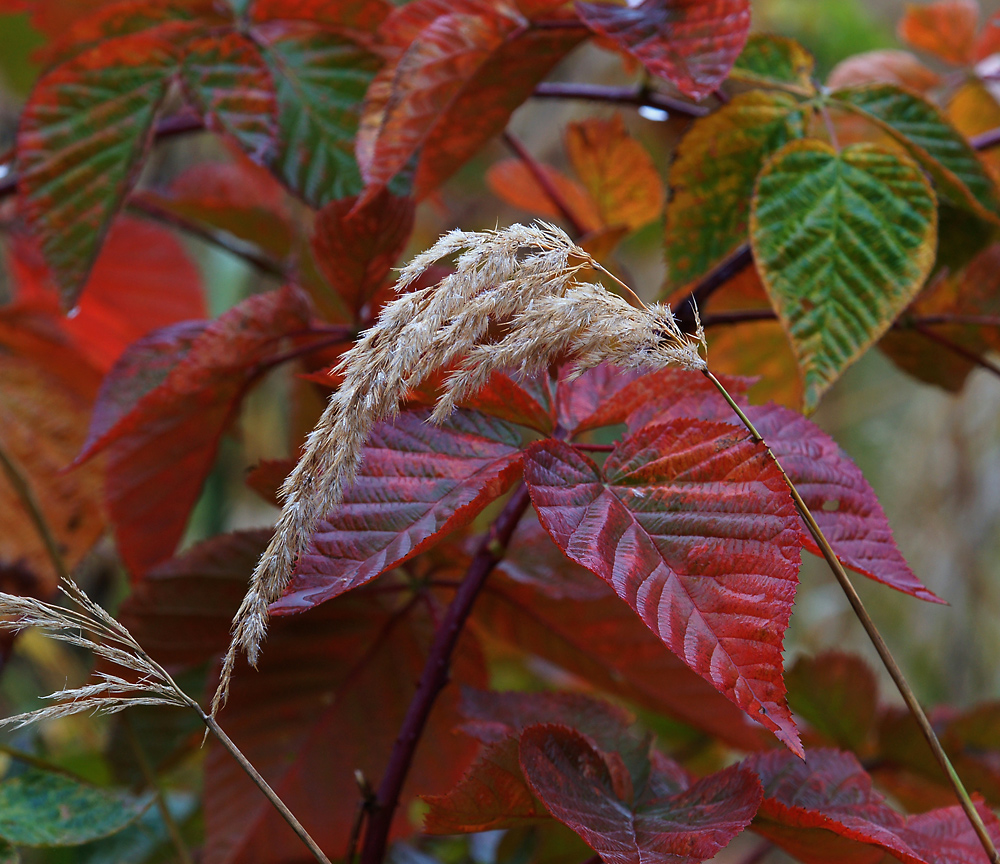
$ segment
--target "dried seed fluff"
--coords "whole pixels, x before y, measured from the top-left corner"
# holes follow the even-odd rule
[[[572,357],[579,372],[607,361],[620,366],[657,368],[676,366],[697,370],[706,368],[698,349],[704,343],[700,328],[694,338],[682,334],[668,306],[636,308],[599,285],[578,281],[583,269],[604,269],[560,229],[543,223],[484,232],[451,231],[402,269],[396,288],[399,296],[384,307],[378,320],[343,357],[337,370],[345,376],[307,442],[303,456],[283,485],[284,506],[275,533],[254,572],[250,587],[235,618],[232,643],[224,661],[219,687],[213,702],[213,714],[224,702],[239,649],[255,664],[266,632],[268,606],[283,594],[297,560],[321,518],[336,507],[354,478],[373,424],[395,416],[407,393],[436,371],[457,364],[431,417],[437,423],[447,417],[457,404],[483,386],[494,371],[503,369],[527,376],[545,369],[557,357]],[[433,286],[407,291],[434,262],[457,255],[456,270]],[[501,325],[502,338],[490,342],[491,325]]]

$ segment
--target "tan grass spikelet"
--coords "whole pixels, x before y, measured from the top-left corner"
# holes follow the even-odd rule
[[[268,605],[280,597],[319,520],[337,506],[356,475],[366,441],[375,423],[395,416],[408,392],[438,370],[462,361],[449,379],[431,418],[438,423],[447,417],[458,403],[481,388],[495,370],[506,369],[524,376],[539,372],[559,357],[572,357],[579,372],[607,361],[623,367],[681,367],[698,370],[706,368],[698,349],[705,344],[700,326],[693,338],[682,334],[668,306],[635,307],[599,285],[577,281],[581,271],[591,268],[608,272],[556,226],[538,223],[484,232],[451,231],[402,269],[396,288],[400,296],[385,306],[378,320],[343,357],[337,369],[345,377],[307,441],[302,458],[283,486],[284,506],[273,537],[254,572],[249,589],[233,622],[233,640],[223,663],[219,686],[213,701],[213,715],[224,704],[239,649],[255,665],[266,630]],[[435,262],[457,254],[456,270],[432,287],[406,291]],[[501,332],[501,338],[489,342],[490,333]]]

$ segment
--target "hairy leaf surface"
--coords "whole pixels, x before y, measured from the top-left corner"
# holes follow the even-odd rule
[[[785,702],[781,671],[781,644],[794,596],[799,558],[797,516],[780,474],[762,450],[730,425],[684,420],[644,429],[615,448],[602,469],[570,447],[555,441],[537,443],[529,450],[524,474],[542,523],[566,554],[601,577],[686,664],[798,753],[798,737]]]
[[[674,83],[683,93],[696,99],[705,98],[724,81],[746,42],[750,24],[750,0],[645,0],[639,4],[626,7],[602,3],[576,2],[576,9],[589,28],[613,41],[645,65],[649,71]]]
[[[904,156],[871,144],[852,145],[838,153],[822,141],[791,142],[772,158],[758,179],[751,215],[751,238],[756,262],[766,288],[796,354],[804,382],[805,409],[814,410],[820,398],[838,376],[889,328],[894,320],[917,294],[933,263],[937,227],[934,195],[918,166]]]

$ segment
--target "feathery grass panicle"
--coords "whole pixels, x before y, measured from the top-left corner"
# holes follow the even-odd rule
[[[0,726],[21,727],[39,720],[53,719],[86,711],[97,713],[114,713],[132,705],[164,704],[190,708],[192,702],[160,665],[153,661],[125,628],[90,598],[72,581],[64,580],[60,587],[63,593],[77,608],[59,606],[31,598],[0,593],[0,616],[7,618],[0,625],[16,631],[35,626],[55,639],[87,649],[115,665],[139,674],[133,681],[104,671],[96,674],[97,681],[80,687],[64,689],[45,697],[55,703],[47,707],[0,720]]]
[[[706,368],[697,348],[705,343],[700,328],[693,338],[682,333],[667,306],[634,307],[601,286],[577,280],[584,269],[606,270],[556,226],[538,223],[485,232],[451,231],[401,269],[396,288],[399,296],[385,306],[376,322],[343,357],[337,369],[345,377],[307,441],[302,458],[283,486],[284,506],[271,542],[261,558],[233,624],[233,641],[223,663],[219,687],[213,701],[213,716],[224,703],[239,649],[255,665],[266,630],[268,605],[280,597],[319,520],[335,508],[354,479],[367,438],[376,422],[394,417],[407,393],[436,371],[461,361],[433,413],[435,423],[447,417],[457,404],[483,386],[494,371],[505,368],[526,376],[539,371],[561,356],[573,358],[581,371],[607,361],[622,366]],[[457,254],[456,269],[433,286],[407,291],[435,262]],[[490,335],[499,331],[503,336],[491,342]]]

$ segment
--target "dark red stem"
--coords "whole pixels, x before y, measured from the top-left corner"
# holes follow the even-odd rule
[[[448,681],[452,654],[477,596],[489,575],[502,558],[514,530],[530,503],[527,488],[521,483],[479,544],[477,551],[436,633],[418,685],[391,753],[389,763],[372,805],[360,857],[360,864],[381,864],[384,858],[390,829],[402,789],[423,730],[436,698]]]
[[[935,332],[928,327],[918,323],[910,323],[910,327],[924,337],[968,361],[989,371],[995,375],[1000,376],[1000,366],[957,343]]]
[[[507,130],[502,136],[505,143],[522,162],[548,198],[570,226],[575,239],[587,233],[586,227],[581,223],[549,176],[520,140]]]
[[[705,116],[712,111],[709,107],[686,102],[646,88],[619,87],[563,82],[550,82],[537,85],[532,96],[541,99],[575,99],[661,109],[670,113],[693,118]]]

